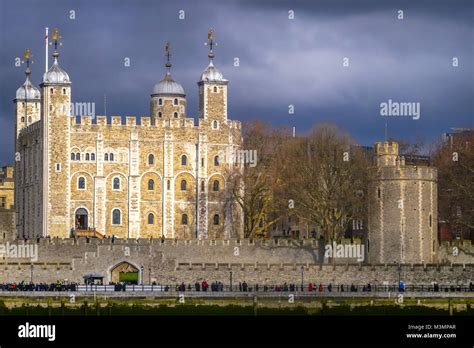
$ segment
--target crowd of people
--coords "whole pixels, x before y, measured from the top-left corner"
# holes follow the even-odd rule
[[[348,285],[318,284],[310,282],[306,285],[301,284],[297,285],[293,283],[286,283],[275,285],[261,285],[257,284],[249,285],[246,281],[240,282],[234,285],[225,285],[220,281],[214,281],[210,285],[206,279],[201,281],[196,281],[194,285],[182,283],[174,286],[166,285],[161,285],[154,282],[150,285],[156,285],[160,291],[169,291],[173,290],[179,292],[191,291],[200,292],[227,292],[231,291],[236,292],[321,292],[356,292],[389,291],[397,291],[401,292],[408,291],[445,292],[468,291],[474,291],[474,283],[470,282],[468,286],[454,285],[440,285],[436,283],[429,285],[406,286],[404,282],[400,282],[398,286],[378,285],[374,286],[369,283],[365,285]],[[57,280],[55,283],[37,283],[29,282],[9,283],[0,283],[0,291],[77,291],[78,283]],[[114,291],[125,291],[127,286],[133,285],[129,283],[108,283],[115,286]]]
[[[17,283],[0,283],[0,291],[76,291],[78,283],[62,282],[58,280],[56,283],[42,283],[24,282],[24,281]]]

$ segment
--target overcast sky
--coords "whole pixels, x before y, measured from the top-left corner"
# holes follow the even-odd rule
[[[96,102],[96,115],[103,115],[103,94],[107,94],[107,115],[148,115],[150,94],[154,84],[163,78],[164,72],[163,46],[169,40],[173,48],[172,75],[184,87],[188,100],[188,116],[197,117],[197,82],[208,61],[205,43],[208,27],[214,27],[217,41],[215,64],[229,81],[229,118],[238,120],[261,119],[277,125],[296,126],[296,133],[304,133],[316,123],[331,121],[346,129],[360,144],[369,145],[378,140],[383,140],[386,119],[380,115],[380,103],[388,101],[419,102],[421,109],[419,121],[408,117],[392,117],[388,119],[388,132],[391,137],[413,139],[421,137],[431,142],[452,127],[474,127],[474,2],[453,0],[407,1],[257,1],[134,1],[130,0],[116,1],[14,1],[0,0],[0,162],[11,162],[13,158],[14,111],[12,102],[16,90],[24,81],[24,67],[14,67],[15,57],[20,57],[26,47],[34,52],[32,80],[38,86],[44,71],[44,27],[59,28],[63,38],[63,45],[60,49],[60,64],[68,73],[72,81],[73,102]],[[130,57],[131,67],[124,67],[125,57]],[[289,104],[294,105],[295,114],[288,115]],[[460,66],[452,67],[453,57],[457,57]],[[179,19],[179,10],[185,10],[185,20]],[[234,67],[234,57],[239,57],[240,67]],[[344,57],[349,58],[349,67],[342,66]],[[294,10],[294,20],[288,18],[288,10]],[[404,20],[398,19],[398,10],[403,10]],[[75,11],[75,20],[70,19],[70,10]]]

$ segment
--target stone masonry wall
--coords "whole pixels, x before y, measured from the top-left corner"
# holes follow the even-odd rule
[[[32,277],[35,282],[52,282],[60,280],[83,282],[82,275],[91,272],[102,273],[106,282],[110,282],[112,269],[125,261],[139,270],[143,265],[143,277],[145,284],[149,281],[172,284],[179,282],[192,283],[198,280],[206,279],[212,281],[217,280],[229,284],[231,271],[234,284],[244,280],[253,283],[300,283],[303,274],[305,282],[325,283],[364,284],[369,282],[373,284],[397,283],[399,272],[402,279],[408,284],[431,284],[434,280],[441,284],[467,284],[474,279],[474,263],[472,257],[469,263],[401,265],[400,270],[398,264],[355,264],[354,262],[345,264],[320,264],[317,260],[317,242],[309,240],[297,242],[290,241],[276,245],[273,240],[266,243],[252,243],[247,240],[209,241],[190,240],[166,241],[162,244],[160,240],[116,240],[114,244],[109,240],[102,241],[92,240],[88,244],[84,239],[74,240],[46,239],[39,242],[39,259],[33,262],[27,259],[9,258],[0,261],[0,282],[29,281]],[[36,245],[31,240],[26,245]],[[18,245],[23,245],[24,241],[19,241]]]

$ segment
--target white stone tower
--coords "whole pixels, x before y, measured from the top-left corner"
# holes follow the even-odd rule
[[[71,96],[71,82],[68,75],[60,66],[58,60],[59,55],[58,48],[59,33],[56,29],[51,36],[54,41],[53,63],[50,69],[45,73],[41,84],[42,92],[42,118],[43,140],[43,236],[64,237],[71,227],[70,208],[70,144],[71,118],[70,114]]]
[[[371,168],[369,175],[369,211],[368,234],[369,262],[374,263],[431,263],[437,261],[438,240],[437,235],[437,171],[435,167],[406,165],[404,157],[398,156],[398,144],[394,142],[375,143],[376,167]]]

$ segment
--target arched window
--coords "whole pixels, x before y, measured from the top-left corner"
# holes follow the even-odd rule
[[[217,121],[213,121],[213,128],[216,129],[218,128],[218,122]]]
[[[31,123],[32,122],[32,118],[30,115],[28,118],[28,122]]]
[[[118,177],[114,177],[113,182],[113,190],[120,190],[121,183],[120,182],[120,178]]]
[[[181,224],[183,225],[187,225],[188,223],[188,218],[187,214],[182,214]]]
[[[109,154],[109,159],[110,161],[114,161],[114,154],[112,153]]]
[[[118,209],[114,209],[112,212],[112,224],[115,225],[120,225],[121,223],[121,211]]]
[[[213,190],[215,191],[219,191],[219,182],[218,180],[214,180],[213,185]]]
[[[158,112],[158,117],[161,118],[162,118],[162,112]]]
[[[174,100],[174,105],[178,105],[178,100],[176,97]]]
[[[178,118],[178,113],[176,112],[174,112],[174,118]]]
[[[21,122],[25,123],[23,122],[25,122],[25,117],[21,117]]]
[[[170,190],[170,180],[167,180],[167,190]]]
[[[148,190],[154,190],[154,181],[151,179],[149,179],[148,182]]]
[[[214,86],[214,92],[217,92],[217,88],[218,87]]]
[[[182,166],[186,166],[187,164],[187,157],[186,155],[182,155],[181,158],[181,164]]]
[[[215,214],[213,218],[213,224],[215,225],[219,225],[219,215],[217,214]]]
[[[81,156],[80,153],[76,153],[76,160],[79,161],[81,160]]]
[[[90,159],[90,154],[88,153],[86,153],[85,158],[86,161],[89,161]]]
[[[109,160],[108,153],[105,153],[104,156],[104,160],[107,161]]]
[[[160,105],[163,105],[163,100],[160,98],[158,101],[159,106]]]
[[[80,190],[84,190],[86,187],[86,181],[84,177],[79,177],[78,180],[78,189]]]
[[[205,191],[205,182],[203,181],[201,181],[201,191]]]
[[[149,154],[148,159],[148,163],[149,165],[153,165],[154,163],[154,156],[153,154]]]
[[[62,90],[63,95],[67,94],[66,93],[66,89],[64,87]]]
[[[54,89],[52,88],[50,88],[50,94],[53,94],[54,93]]]
[[[71,160],[74,161],[75,161],[75,154],[73,153],[71,153]]]
[[[378,198],[381,198],[381,190],[379,186],[377,189],[377,192]]]
[[[95,154],[93,153],[91,153],[91,161],[95,161]]]
[[[187,184],[186,180],[182,180],[181,183],[181,190],[184,191],[187,189]]]
[[[148,216],[148,223],[149,225],[153,225],[154,223],[154,215],[153,213],[149,213]]]
[[[215,156],[214,159],[214,166],[219,166],[219,156]]]

